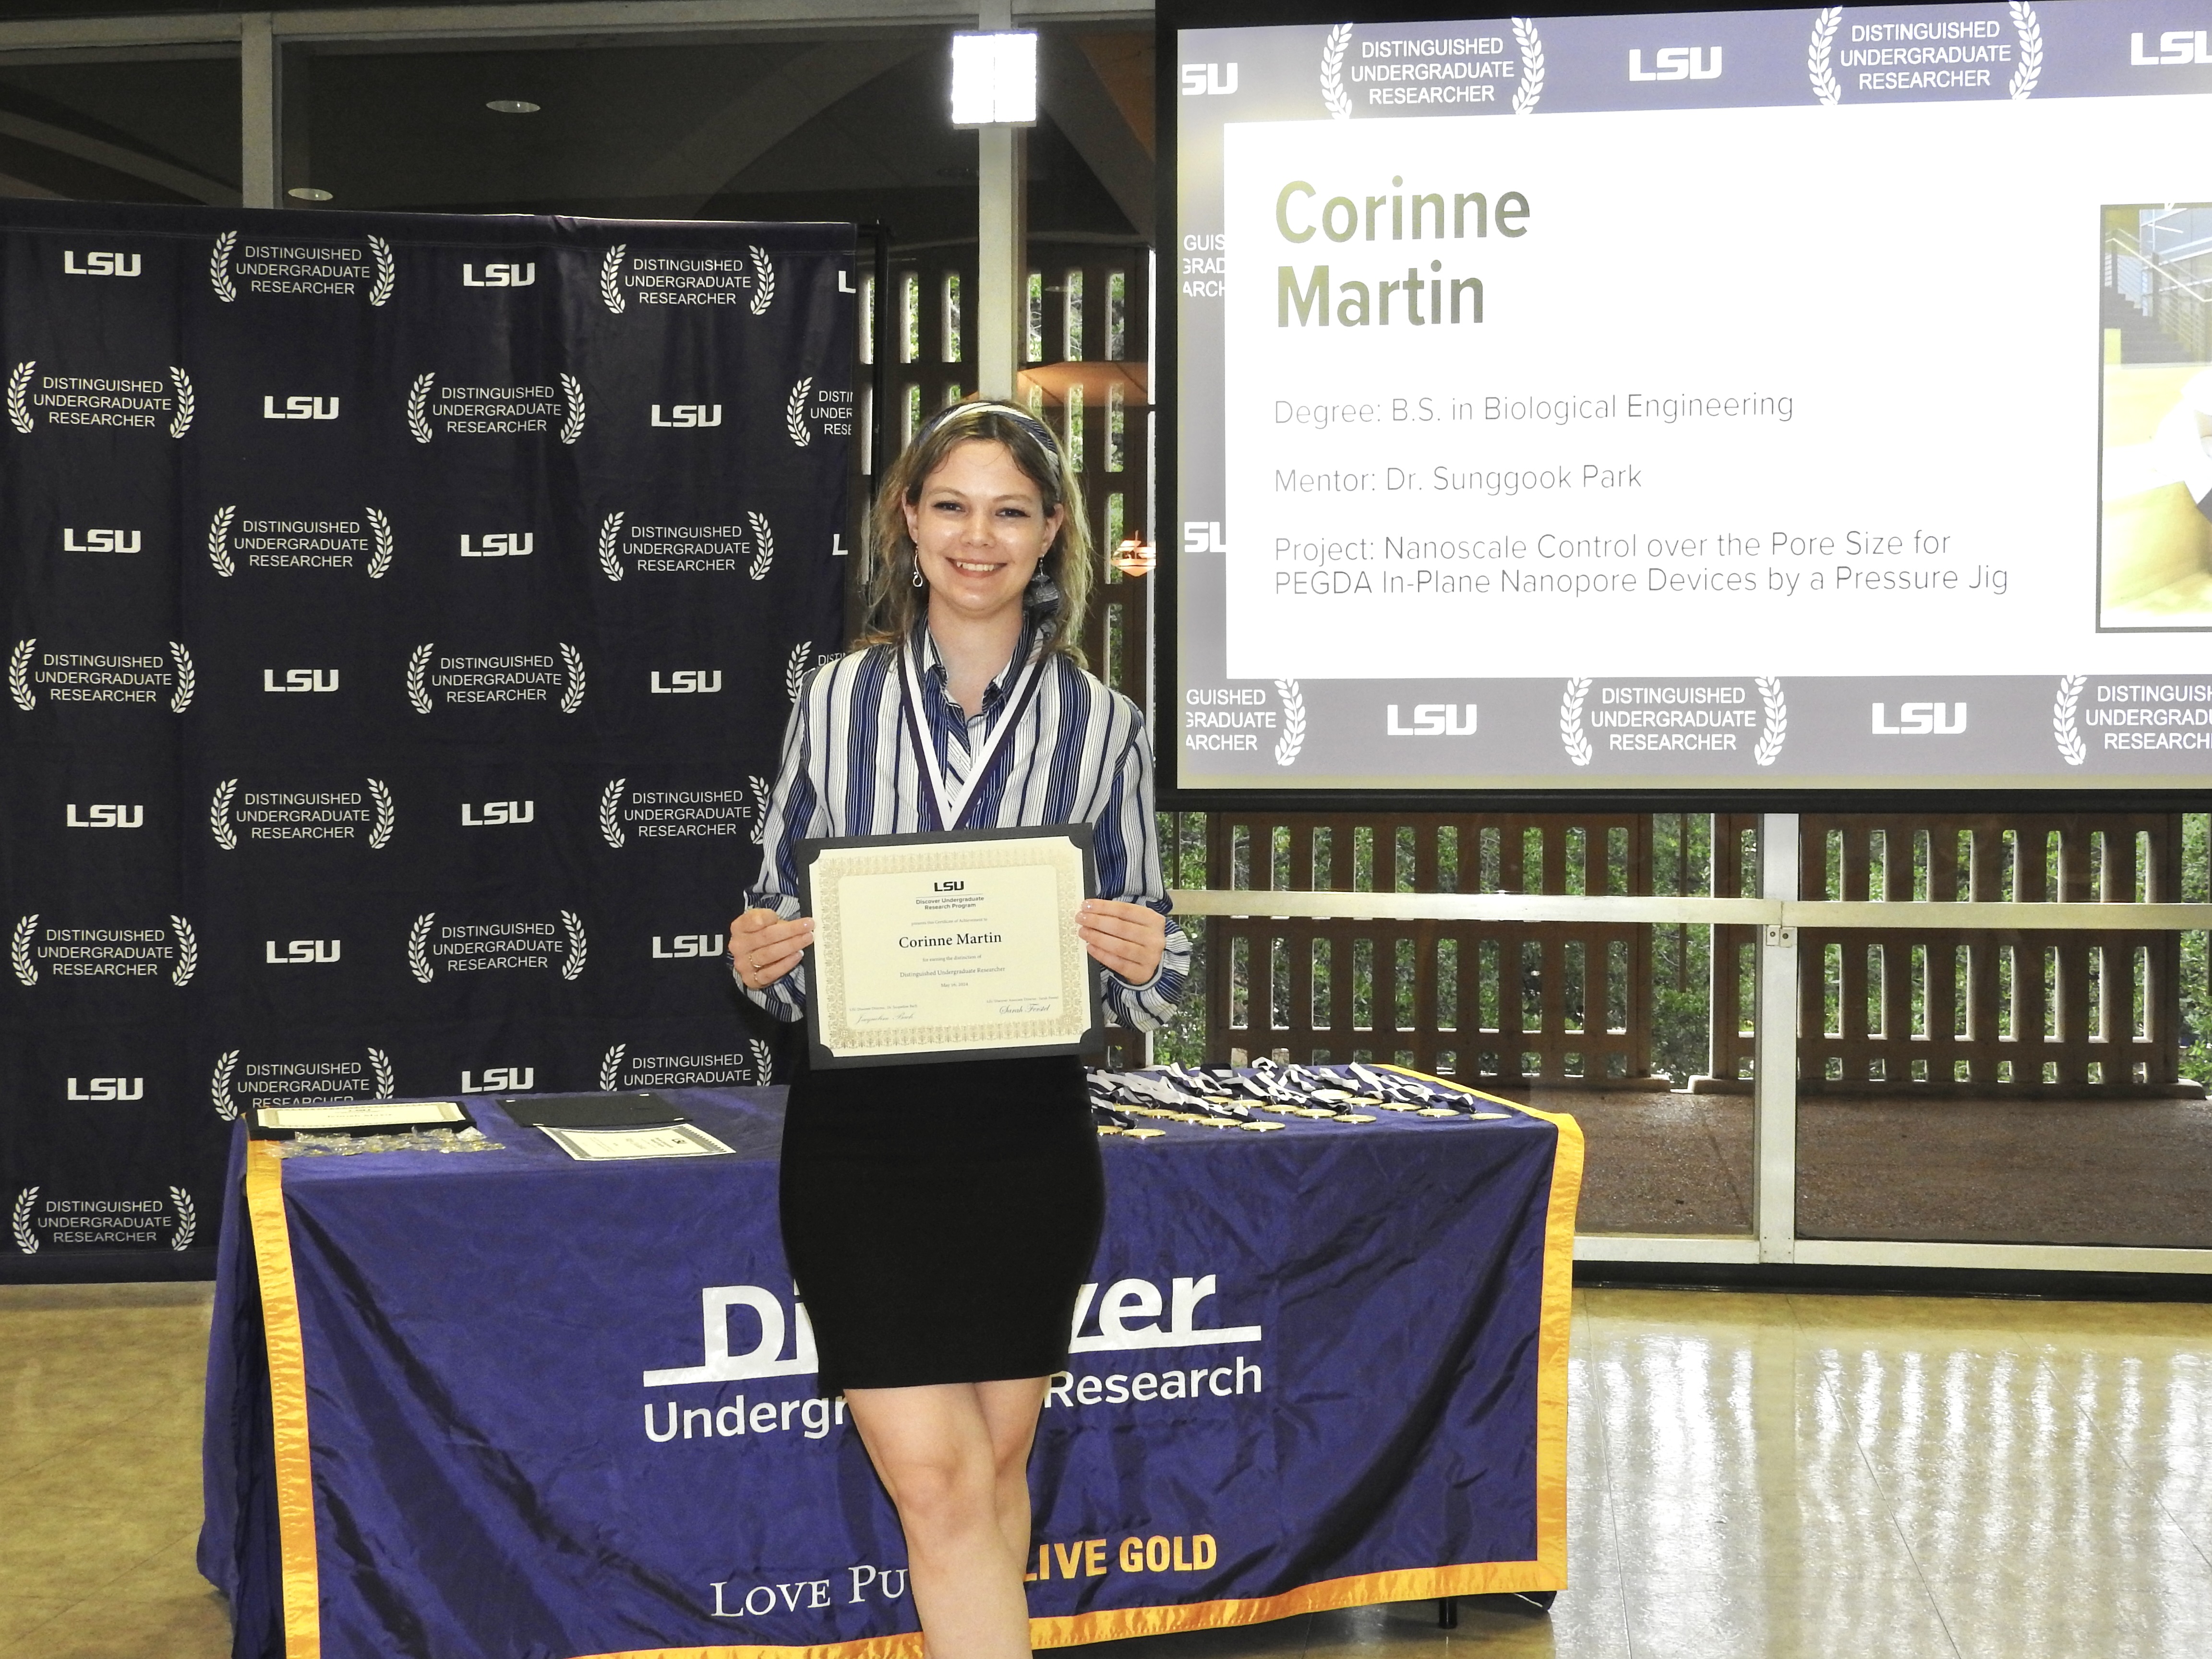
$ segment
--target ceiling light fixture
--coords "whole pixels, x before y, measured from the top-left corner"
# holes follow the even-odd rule
[[[495,99],[488,101],[485,106],[493,112],[508,114],[528,114],[538,112],[542,106],[536,102],[517,99]]]
[[[957,33],[951,38],[951,123],[956,128],[992,125],[1031,125],[1036,122],[1036,34],[1032,32]]]
[[[286,193],[289,197],[304,201],[318,203],[327,202],[334,199],[332,191],[317,187],[303,185],[289,188]]]

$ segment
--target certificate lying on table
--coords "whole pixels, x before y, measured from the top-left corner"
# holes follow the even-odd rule
[[[1097,890],[1090,825],[808,840],[799,849],[800,900],[817,927],[808,954],[807,1018],[812,1065],[826,1067],[1077,1053],[1095,1049],[1103,1035],[1096,972],[1075,931],[1079,906]]]

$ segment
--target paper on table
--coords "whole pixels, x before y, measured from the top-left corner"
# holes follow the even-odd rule
[[[591,1161],[693,1157],[731,1153],[732,1149],[695,1125],[685,1123],[669,1126],[632,1129],[586,1130],[542,1127],[542,1131],[574,1160]]]
[[[257,1122],[264,1128],[312,1132],[384,1126],[399,1127],[465,1122],[465,1115],[457,1104],[448,1102],[381,1103],[257,1108]]]

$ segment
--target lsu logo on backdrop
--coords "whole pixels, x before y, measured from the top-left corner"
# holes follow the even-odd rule
[[[65,805],[65,828],[133,830],[144,827],[144,805],[135,803],[91,804],[81,806],[75,802]]]
[[[63,532],[62,550],[66,552],[97,552],[136,553],[142,549],[142,532],[135,529],[106,528],[89,528],[81,531],[73,527],[65,527]]]
[[[1222,522],[1217,521],[1186,521],[1182,526],[1183,550],[1187,553],[1218,552],[1225,553],[1229,550],[1224,537]]]
[[[465,801],[460,804],[460,822],[463,827],[492,827],[527,825],[535,821],[535,799],[510,800],[481,802]]]
[[[534,285],[537,280],[537,264],[532,263],[496,262],[483,264],[479,276],[476,265],[465,262],[462,267],[462,284],[466,287],[493,288],[518,288]]]
[[[104,277],[137,277],[142,274],[142,256],[136,252],[64,250],[62,270],[65,275]]]
[[[651,936],[651,957],[654,959],[718,958],[722,954],[722,941],[720,933],[710,933],[696,935]]]
[[[294,421],[335,421],[339,417],[341,399],[336,396],[327,397],[297,395],[285,397],[281,410],[275,394],[264,394],[262,414],[264,419]]]
[[[1908,702],[1899,704],[1896,722],[1891,723],[1887,717],[1887,703],[1877,702],[1871,705],[1871,734],[1880,736],[1947,736],[1961,734],[1967,729],[1968,705],[1965,701],[1949,704],[1940,702]]]
[[[2146,53],[2143,33],[2131,33],[2130,65],[2141,67],[2212,64],[2212,31],[2170,31],[2160,33],[2156,55]]]
[[[1708,81],[1720,78],[1723,73],[1723,47],[1717,46],[1707,47],[1674,46],[1656,49],[1651,70],[1644,69],[1641,49],[1631,49],[1628,55],[1628,78],[1632,82]]]
[[[1231,95],[1237,91],[1238,83],[1238,64],[1231,62],[1224,64],[1218,63],[1180,64],[1182,96]]]
[[[459,536],[459,556],[463,558],[501,558],[530,556],[534,550],[534,533],[528,532],[488,532],[473,538],[465,532]]]
[[[340,671],[337,669],[290,668],[281,671],[264,667],[262,689],[264,692],[282,694],[326,694],[337,692],[340,684]]]
[[[337,963],[341,960],[343,939],[307,939],[283,941],[273,939],[264,941],[264,960],[267,964],[285,966],[328,964]]]
[[[1474,735],[1478,728],[1478,704],[1414,704],[1410,725],[1401,721],[1399,704],[1386,705],[1386,734],[1394,737],[1460,737]]]
[[[691,670],[652,671],[649,677],[649,690],[653,695],[710,695],[720,692],[723,688],[723,671],[714,670]]]
[[[657,403],[651,405],[650,423],[653,427],[702,428],[714,428],[722,425],[724,406],[720,404],[673,404],[667,405],[665,416],[663,405]]]
[[[479,1075],[463,1069],[459,1092],[465,1094],[485,1094],[527,1091],[534,1089],[535,1066],[507,1066],[487,1067]]]
[[[72,1102],[128,1103],[143,1100],[145,1079],[142,1077],[93,1077],[82,1079],[71,1076],[67,1079],[66,1098]]]

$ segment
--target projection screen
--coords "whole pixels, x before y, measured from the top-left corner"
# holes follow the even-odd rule
[[[2212,721],[2212,54],[2202,7],[2143,0],[1180,30],[1175,37],[1174,604],[1160,747],[1184,790],[2191,788],[2207,782]]]

